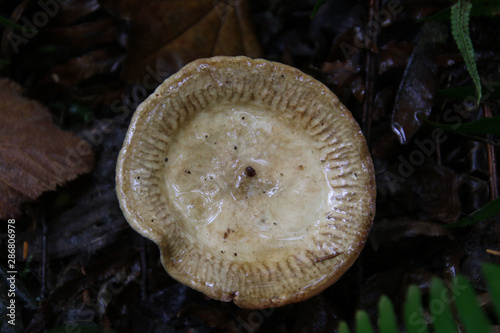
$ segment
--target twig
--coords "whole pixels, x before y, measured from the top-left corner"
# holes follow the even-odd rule
[[[373,52],[367,49],[366,58],[366,66],[365,89],[365,97],[364,101],[362,119],[362,123],[363,131],[369,146],[370,140],[372,120],[373,111],[374,91],[375,67],[375,58]],[[369,14],[368,18],[369,24],[366,26],[371,26],[375,21],[375,15],[378,14],[379,0],[369,0]],[[377,38],[376,33],[373,37],[372,42],[375,45],[377,45]]]
[[[498,196],[497,178],[496,163],[496,156],[494,146],[488,142],[487,149],[489,169],[490,179],[489,178],[490,184],[490,200],[495,200]],[[484,104],[484,117],[492,117],[491,110],[489,105]],[[488,139],[492,139],[491,135],[488,135]]]

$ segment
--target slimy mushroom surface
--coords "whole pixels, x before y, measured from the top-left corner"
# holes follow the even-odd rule
[[[291,67],[266,60],[254,60],[244,57],[215,57],[190,63],[158,87],[155,92],[138,107],[131,122],[117,165],[117,193],[124,215],[133,228],[159,245],[165,270],[177,280],[216,299],[235,302],[239,307],[256,308],[279,306],[306,299],[320,292],[337,280],[352,264],[363,247],[374,216],[375,192],[373,165],[360,129],[350,113],[326,87],[309,76]]]

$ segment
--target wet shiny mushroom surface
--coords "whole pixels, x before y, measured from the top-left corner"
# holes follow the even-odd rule
[[[158,244],[166,271],[177,280],[216,299],[235,302],[239,306],[247,308],[263,308],[301,301],[319,293],[338,279],[352,264],[363,247],[375,213],[375,187],[373,165],[361,131],[350,113],[324,85],[294,68],[266,60],[254,60],[244,57],[216,57],[192,62],[168,79],[137,108],[131,123],[117,163],[117,194],[125,216],[132,227]]]

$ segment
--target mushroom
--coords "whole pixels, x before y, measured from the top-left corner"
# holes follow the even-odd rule
[[[218,300],[232,301],[240,307],[252,309],[280,306],[304,300],[319,293],[337,280],[354,262],[364,245],[374,217],[376,192],[373,165],[365,140],[353,116],[331,91],[313,78],[292,67],[266,60],[222,56],[194,61],[164,81],[137,109],[130,124],[117,164],[116,189],[121,208],[129,224],[139,233],[155,242],[160,249],[162,263],[169,275],[186,285]]]

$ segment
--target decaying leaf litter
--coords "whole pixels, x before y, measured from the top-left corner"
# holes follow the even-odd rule
[[[35,189],[28,179],[47,185],[35,193],[18,192],[27,197],[6,202],[7,214],[17,214],[18,267],[19,305],[22,314],[15,329],[2,322],[2,332],[59,332],[70,324],[82,330],[128,332],[145,331],[214,332],[218,331],[331,332],[341,320],[353,321],[356,308],[366,309],[375,323],[378,301],[383,293],[392,300],[396,309],[401,308],[409,284],[417,284],[426,296],[432,275],[448,280],[460,271],[472,281],[478,294],[486,290],[479,268],[484,261],[499,263],[499,258],[485,250],[500,250],[498,216],[461,228],[445,228],[497,198],[496,169],[497,133],[447,131],[425,121],[452,126],[498,115],[498,90],[500,86],[498,33],[500,25],[493,1],[473,2],[469,29],[482,88],[481,102],[451,31],[449,1],[373,1],[369,2],[326,1],[313,19],[309,18],[316,1],[201,1],[197,2],[159,1],[146,5],[138,1],[66,1],[46,23],[30,27],[28,32],[3,25],[2,53],[2,75],[17,94],[2,99],[1,146],[20,148],[2,151],[2,187]],[[365,131],[377,170],[377,216],[367,245],[358,261],[339,282],[309,301],[280,308],[257,311],[242,310],[231,304],[212,301],[172,280],[161,267],[157,247],[131,230],[119,209],[114,190],[115,161],[133,110],[162,80],[191,60],[218,54],[260,56],[297,67],[328,85],[352,112]],[[51,158],[65,157],[67,145],[57,135],[70,136],[76,146],[82,139],[91,144],[95,161],[86,154],[84,167],[51,183],[41,170],[50,171],[46,159],[36,160],[54,149]],[[22,26],[43,9],[34,1],[0,4],[1,15]],[[35,125],[9,105],[17,101],[44,109],[44,127]],[[30,171],[31,177],[5,177],[15,170],[14,162]],[[45,127],[51,135],[36,134]]]

